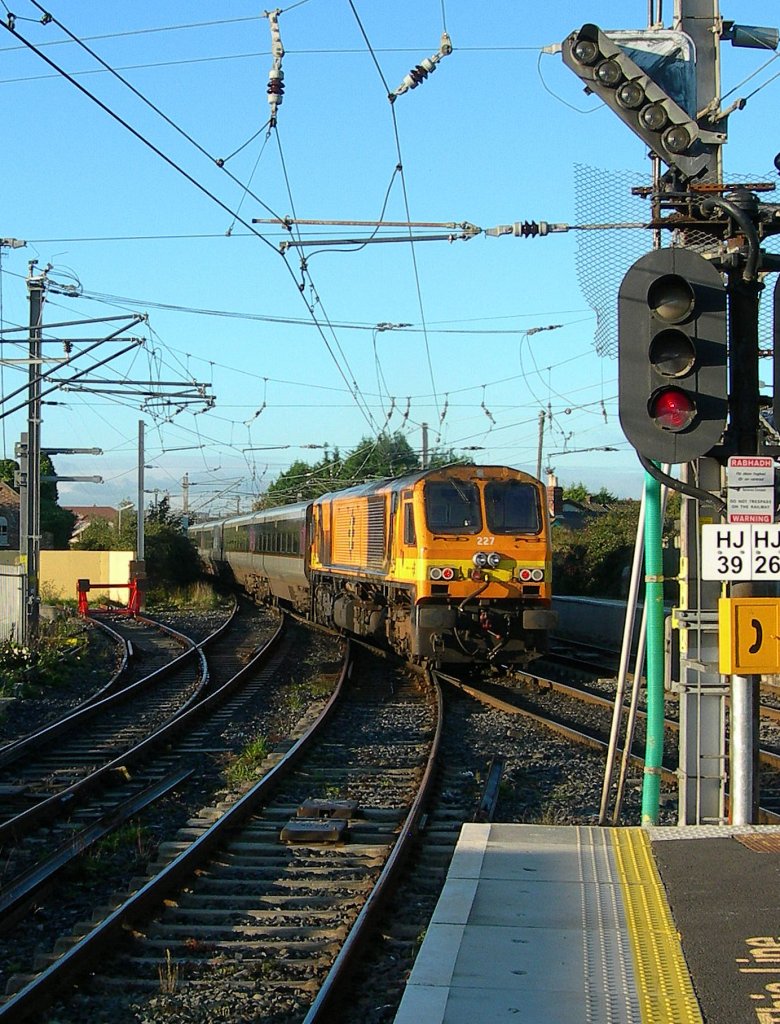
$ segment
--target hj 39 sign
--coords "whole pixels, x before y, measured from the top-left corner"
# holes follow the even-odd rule
[[[706,525],[702,526],[701,577],[706,580],[733,580],[738,581],[780,579],[780,523],[774,524],[752,524]]]

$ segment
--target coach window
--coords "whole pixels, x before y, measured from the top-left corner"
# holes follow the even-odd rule
[[[407,546],[415,546],[417,545],[412,501],[404,502],[403,511],[404,509],[404,544]]]

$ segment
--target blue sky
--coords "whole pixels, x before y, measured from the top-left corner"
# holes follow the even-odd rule
[[[417,449],[427,422],[431,445],[473,450],[476,459],[535,471],[539,414],[545,412],[544,462],[562,478],[637,496],[642,473],[618,426],[615,359],[599,356],[593,346],[597,315],[585,295],[608,305],[625,268],[652,244],[648,231],[564,232],[536,238],[488,237],[451,241],[317,247],[316,239],[365,238],[366,228],[305,228],[306,248],[278,252],[287,232],[251,219],[276,215],[315,219],[469,222],[483,228],[526,219],[565,224],[641,220],[645,207],[627,191],[650,175],[643,145],[551,54],[542,51],[588,20],[607,28],[644,28],[647,3],[536,4],[487,0],[477,5],[460,0],[309,0],[289,4],[280,16],[285,91],[275,132],[268,133],[267,77],[272,63],[269,21],[245,0],[215,6],[162,0],[120,6],[92,3],[49,5],[51,14],[170,120],[159,115],[26,0],[13,4],[16,31],[100,100],[104,110],[6,30],[0,34],[4,202],[0,237],[27,240],[27,247],[1,250],[3,327],[27,324],[27,261],[51,266],[44,324],[146,311],[149,323],[133,329],[145,344],[91,374],[92,389],[52,393],[43,413],[43,447],[102,447],[103,457],[57,456],[54,463],[62,475],[103,475],[105,484],[61,483],[63,504],[109,504],[135,495],[138,421],[146,422],[146,486],[181,502],[181,478],[189,474],[191,507],[242,509],[295,459],[318,460],[325,443],[344,452],[381,429],[402,430]],[[727,178],[776,181],[774,124],[780,68],[769,53],[722,45],[722,92],[750,100],[732,119],[724,161]],[[127,380],[207,382],[214,408],[168,401],[140,408]],[[437,52],[445,26],[455,49],[426,81],[389,104],[387,97],[413,65]],[[723,1],[721,15],[747,24],[772,25],[780,21],[775,3]],[[25,425],[21,411],[0,420],[0,444],[8,457]],[[0,389],[6,395],[24,384],[26,370],[11,362],[1,368]],[[108,342],[73,362],[76,372],[120,349]],[[53,334],[101,338],[99,324]],[[93,394],[98,373],[117,394]],[[5,343],[3,358],[20,358],[24,349]]]

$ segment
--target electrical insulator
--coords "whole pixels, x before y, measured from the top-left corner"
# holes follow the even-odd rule
[[[431,59],[424,59],[421,63],[411,70],[409,74],[403,79],[403,83],[410,89],[414,89],[432,73],[437,68]]]
[[[284,86],[284,73],[280,70],[272,70],[269,74],[269,78],[267,90],[269,102],[278,106],[283,102]]]
[[[269,73],[269,78],[267,88],[268,101],[271,109],[271,125],[275,125],[278,107],[282,104],[284,91],[284,74],[282,68],[282,59],[285,53],[281,38],[278,22],[278,16],[282,11],[278,9],[274,11],[266,12],[264,16],[268,17],[271,34],[271,51],[273,59],[272,68]]]
[[[435,70],[437,65],[443,57],[452,53],[452,44],[449,36],[446,32],[442,34],[439,51],[429,58],[425,58],[404,77],[401,84],[394,92],[389,94],[390,101],[394,102],[395,98],[411,89],[415,89],[420,84]]]

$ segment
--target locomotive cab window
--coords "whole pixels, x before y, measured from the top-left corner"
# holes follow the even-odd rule
[[[403,538],[405,546],[416,546],[417,543],[412,501],[404,502],[403,509]]]
[[[429,530],[434,533],[459,533],[463,532],[476,533],[482,528],[482,521],[478,490],[474,484],[450,478],[446,481],[429,481],[425,488],[425,501],[426,519]]]
[[[485,488],[485,501],[488,529],[495,534],[537,534],[541,528],[541,521],[538,490],[531,484],[513,480],[499,482],[488,482]]]

